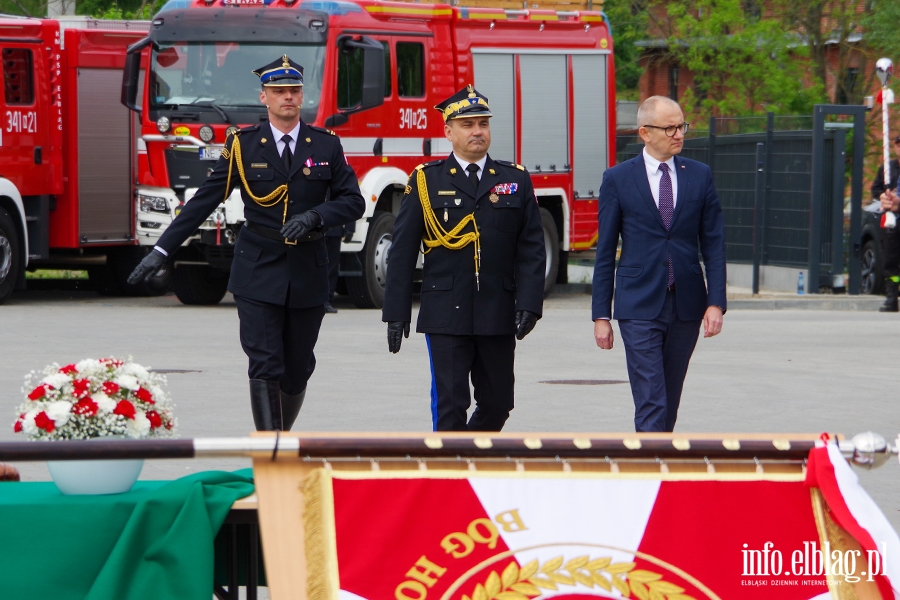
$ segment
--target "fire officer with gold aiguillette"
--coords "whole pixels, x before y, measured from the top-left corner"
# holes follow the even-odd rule
[[[382,320],[388,323],[388,351],[397,353],[410,327],[414,271],[421,246],[425,254],[417,331],[425,334],[430,356],[432,377],[431,400],[433,430],[501,431],[514,405],[514,354],[516,343],[531,331],[542,312],[545,266],[545,247],[540,215],[530,176],[521,165],[493,159],[487,154],[490,143],[490,110],[487,99],[470,85],[434,108],[443,113],[445,135],[454,149],[449,157],[417,166],[409,180],[394,227]],[[477,407],[467,423],[470,377]]]
[[[289,430],[297,417],[306,394],[307,383],[315,367],[314,350],[329,293],[325,230],[358,220],[366,209],[355,173],[347,163],[338,137],[328,130],[310,126],[299,120],[303,99],[303,68],[285,56],[255,71],[261,82],[260,100],[268,108],[268,123],[246,127],[230,134],[213,172],[160,238],[156,248],[138,266],[128,280],[133,283],[150,278],[228,195],[236,185],[240,185],[246,220],[236,244],[228,288],[237,303],[242,347],[249,359],[250,396],[253,417],[257,430]]]

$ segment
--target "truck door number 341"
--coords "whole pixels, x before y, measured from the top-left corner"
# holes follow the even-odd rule
[[[400,108],[400,129],[427,129],[427,118],[426,109],[422,109]]]
[[[6,111],[6,124],[5,131],[12,133],[37,133],[37,113],[34,111]]]

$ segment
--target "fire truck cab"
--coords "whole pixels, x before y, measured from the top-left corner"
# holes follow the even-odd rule
[[[381,307],[393,225],[408,177],[418,164],[448,155],[451,151],[436,104],[471,82],[489,98],[493,114],[491,156],[520,163],[530,171],[541,210],[547,248],[546,290],[565,278],[567,251],[591,248],[597,235],[597,196],[602,175],[614,156],[614,73],[610,33],[601,13],[494,9],[365,0],[172,0],[153,18],[148,37],[130,48],[122,83],[122,102],[140,115],[137,170],[137,236],[141,244],[152,246],[170,221],[204,181],[219,156],[229,128],[265,122],[266,110],[259,100],[259,82],[252,70],[284,54],[305,67],[303,121],[330,128],[340,136],[347,160],[356,171],[368,210],[342,244],[341,273],[346,289],[359,307]],[[216,303],[224,296],[234,242],[244,219],[238,189],[175,255],[174,285],[179,298],[185,303]]]

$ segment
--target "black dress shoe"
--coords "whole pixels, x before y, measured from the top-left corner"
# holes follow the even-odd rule
[[[325,303],[325,312],[331,314],[339,313],[337,312],[339,311],[335,308],[329,303]]]

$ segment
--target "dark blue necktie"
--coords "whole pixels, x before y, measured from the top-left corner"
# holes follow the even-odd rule
[[[659,169],[662,173],[659,186],[659,210],[666,229],[669,230],[671,226],[674,214],[674,199],[672,181],[669,172],[669,166],[665,163],[660,163]],[[672,287],[674,284],[674,272],[670,252],[668,255],[668,266],[667,287]]]

